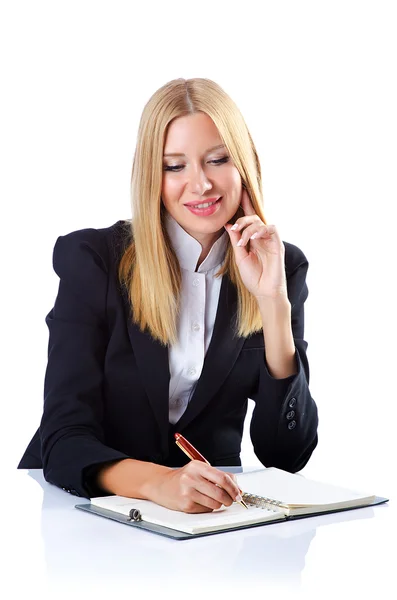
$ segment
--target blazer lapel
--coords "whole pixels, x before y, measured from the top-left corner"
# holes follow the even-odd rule
[[[185,411],[174,427],[182,430],[202,411],[221,386],[235,363],[245,340],[234,335],[234,327],[237,311],[237,290],[226,275],[223,276],[213,333],[209,347],[205,357],[202,372],[193,395]],[[162,453],[168,455],[169,409],[169,383],[170,379],[168,349],[157,341],[153,340],[149,334],[141,332],[138,326],[132,323],[127,295],[123,292],[125,305],[128,310],[127,325],[130,340],[145,389],[159,427]]]
[[[158,425],[161,441],[161,450],[164,455],[168,455],[169,402],[169,385],[170,377],[168,355],[168,348],[152,338],[149,334],[141,331],[138,325],[132,322],[130,307],[126,293],[123,292],[124,301],[127,309],[127,323],[128,333],[142,381]]]
[[[185,428],[205,407],[219,389],[230,372],[243,346],[245,338],[234,336],[234,328],[237,311],[237,290],[225,274],[222,281],[216,317],[211,341],[205,357],[202,372],[193,395],[185,411],[175,426],[179,430]]]

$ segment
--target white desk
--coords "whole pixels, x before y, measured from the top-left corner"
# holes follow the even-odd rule
[[[157,592],[161,600],[170,598],[187,600],[199,598],[246,598],[255,593],[255,598],[266,599],[266,593],[277,594],[277,598],[327,598],[333,595],[342,598],[365,598],[395,589],[395,568],[392,530],[397,522],[393,502],[385,505],[222,534],[185,541],[175,541],[76,510],[73,505],[85,502],[84,498],[75,497],[45,482],[41,471],[15,471],[5,474],[10,501],[2,493],[2,548],[6,555],[2,562],[2,588],[12,589],[6,598],[59,598],[80,599],[148,597]]]

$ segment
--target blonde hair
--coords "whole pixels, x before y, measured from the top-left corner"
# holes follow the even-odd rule
[[[207,114],[213,121],[242,179],[242,184],[246,187],[255,211],[264,223],[262,190],[260,162],[252,139],[245,122],[237,106],[218,84],[208,79],[174,79],[156,91],[145,105],[140,121],[132,170],[131,186],[132,214],[131,228],[132,240],[124,252],[119,267],[119,279],[128,291],[133,322],[164,345],[173,345],[177,340],[177,321],[181,284],[180,266],[164,225],[164,209],[161,199],[163,164],[163,152],[168,126],[176,118],[200,112]],[[229,239],[224,264],[215,276],[227,275],[237,288],[238,304],[235,335],[246,337],[262,328],[262,323],[256,300],[244,286],[234,259],[232,246]],[[240,206],[233,220],[245,215]]]

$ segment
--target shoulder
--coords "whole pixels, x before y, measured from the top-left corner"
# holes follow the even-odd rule
[[[55,314],[71,314],[74,320],[77,315],[80,320],[85,314],[88,321],[93,316],[103,320],[109,292],[110,281],[117,281],[118,264],[125,246],[132,239],[129,231],[130,223],[123,221],[119,221],[112,226],[100,229],[88,228],[75,231],[59,237],[56,242],[53,253],[53,267],[60,280],[60,285],[56,303]],[[89,312],[85,312],[88,306]]]
[[[89,228],[74,231],[59,237],[56,241],[53,254],[53,263],[55,271],[60,275],[62,271],[77,270],[85,267],[88,263],[92,263],[105,272],[111,270],[113,265],[119,261],[125,249],[131,241],[131,226],[129,221],[120,220],[108,227],[99,229]]]
[[[283,241],[285,249],[285,267],[287,276],[291,275],[294,272],[300,267],[304,267],[307,269],[308,265],[308,261],[303,251],[297,246],[291,243]]]

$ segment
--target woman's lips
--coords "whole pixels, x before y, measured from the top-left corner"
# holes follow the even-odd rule
[[[185,205],[188,210],[194,214],[200,216],[209,216],[215,213],[219,208],[220,202],[221,204],[222,197],[220,197],[215,203],[210,206],[206,208],[194,208],[193,206],[189,205]],[[209,198],[207,202],[212,201]]]
[[[196,206],[200,204],[212,203],[215,202],[221,198],[222,197],[212,197],[210,198],[204,199],[200,201],[195,201],[189,202],[184,205],[188,206]]]

